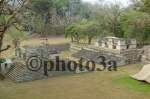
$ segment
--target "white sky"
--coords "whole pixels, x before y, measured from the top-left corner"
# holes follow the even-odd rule
[[[125,6],[126,6],[130,4],[130,0],[103,0],[106,2],[118,2]],[[100,0],[83,0],[81,1],[91,2],[89,3],[94,3]]]

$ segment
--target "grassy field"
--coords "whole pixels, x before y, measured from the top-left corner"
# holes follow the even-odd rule
[[[55,77],[47,79],[38,80],[30,82],[23,83],[19,83],[17,84],[7,78],[6,80],[2,81],[0,81],[0,99],[149,99],[150,95],[150,85],[144,82],[137,81],[129,77],[131,76],[128,76],[139,72],[142,68],[145,63],[139,63],[135,64],[121,67],[118,67],[118,71],[116,71],[110,72],[106,70],[101,72],[97,72],[97,71],[79,74],[69,75],[67,76]],[[60,38],[50,38],[48,43],[62,43],[69,42],[69,40],[68,39]],[[30,39],[32,40],[22,42],[22,45],[35,45],[42,44],[40,40],[38,39]],[[63,58],[67,58],[74,59],[77,61],[77,59],[71,57],[72,51],[66,51],[61,53],[61,57]],[[8,55],[12,54],[13,49],[11,49],[2,54],[4,55],[8,54]]]

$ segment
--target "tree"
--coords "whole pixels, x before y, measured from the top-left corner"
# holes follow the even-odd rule
[[[14,0],[1,0],[0,3],[0,53],[1,53],[6,50],[10,48],[10,44],[9,46],[8,44],[6,48],[2,48],[3,43],[3,39],[8,29],[13,26],[14,27],[17,29],[18,29],[17,24],[19,24],[21,20],[20,14],[21,15],[23,14],[21,14],[23,10],[23,9],[26,4],[27,0],[16,0],[18,1]],[[1,73],[1,65],[0,67],[0,77],[4,77],[3,76]]]
[[[148,8],[150,9],[150,1],[149,0],[145,0],[145,1],[144,5]]]
[[[99,35],[100,31],[100,29],[99,25],[95,22],[91,21],[92,22],[87,22],[87,23],[83,25],[83,32],[80,32],[84,34],[84,36],[88,38],[88,44],[91,44],[93,38],[95,38]]]
[[[51,11],[52,13],[53,4],[52,0],[33,0],[29,1],[29,3],[28,7],[31,11],[32,10],[34,17],[33,19],[30,19],[34,21],[31,21],[35,23],[31,25],[36,29],[38,29],[38,33],[39,31],[43,37],[46,33],[45,34],[46,30],[45,32],[46,26],[47,25],[51,24],[50,23],[50,20],[52,15],[50,14],[52,14]],[[36,28],[37,22],[38,24],[38,28]]]
[[[132,1],[134,5],[134,10],[140,11],[143,12],[148,12],[146,13],[150,14],[150,0],[132,0]]]
[[[147,13],[141,12],[137,12],[133,10],[131,12],[127,13],[126,13],[120,17],[119,24],[121,25],[122,29],[124,32],[124,38],[136,38],[138,42],[140,42],[144,40],[145,38],[145,41],[149,38],[148,36],[147,33],[148,31],[147,30],[149,27],[149,21],[150,23],[149,15]],[[148,38],[147,38],[145,37],[148,37]]]
[[[55,35],[64,34],[64,32],[65,28],[69,26],[71,24],[76,21],[76,16],[78,16],[79,11],[81,3],[81,0],[31,0],[29,5],[28,8],[32,10],[32,14],[33,14],[32,18],[28,20],[29,21],[25,23],[31,23],[31,26],[29,27],[33,28],[31,29],[36,31],[34,32],[40,33],[44,36],[51,35]],[[39,6],[37,5],[42,5],[49,6],[45,11],[44,9],[46,9],[41,6]],[[38,12],[38,9],[42,10],[43,8],[44,15],[43,16],[41,12],[42,11]]]
[[[79,26],[76,24],[75,23],[72,24],[65,29],[65,37],[67,38],[69,36],[71,37],[72,42],[74,42],[76,40],[79,43]],[[76,39],[74,40],[74,39]]]
[[[80,23],[76,24],[75,23],[70,25],[70,26],[65,29],[65,35],[66,37],[71,36],[72,42],[74,42],[74,37],[75,39],[79,44],[79,40],[81,39],[85,39],[85,41],[87,37],[88,41],[88,44],[91,44],[93,38],[95,38],[99,35],[100,31],[101,30],[99,25],[94,21],[88,21],[87,19],[83,19]]]
[[[14,0],[13,1],[11,0],[6,0],[8,1],[4,0],[1,0],[0,3],[0,54],[3,50],[4,51],[10,48],[10,45],[7,46],[7,48],[2,49],[3,42],[3,38],[7,30],[12,26],[15,26],[13,27],[17,28],[16,24],[19,23],[20,23],[20,16],[19,16],[23,8],[26,4],[27,0],[16,0],[18,1]]]
[[[145,28],[143,31],[142,36],[142,40],[144,43],[147,39],[148,41],[148,39],[150,36],[150,26],[149,28]]]
[[[103,22],[99,24],[103,24],[105,28],[106,27],[109,31],[110,32],[113,34],[115,34],[115,31],[117,30],[115,30],[118,24],[119,19],[123,12],[124,11],[122,7],[121,9],[121,5],[118,3],[114,4],[110,4],[110,5],[105,4],[103,5],[102,3],[100,8],[99,6],[100,11],[99,9],[100,12],[99,12],[101,16],[99,17],[104,18],[102,19],[106,21],[102,21],[102,20],[99,22]]]
[[[60,10],[64,7],[69,5],[70,0],[53,0],[54,5],[58,13],[59,13]]]
[[[7,32],[6,38],[5,36],[4,40],[10,42],[13,46],[15,48],[19,47],[19,46],[21,42],[21,41],[26,40],[28,39],[28,35],[27,34],[26,35],[24,31],[20,31],[14,28],[14,27],[12,27],[10,28],[9,29]]]
[[[124,32],[122,27],[120,23],[118,23],[115,30],[115,36],[121,38],[125,37],[124,36]]]

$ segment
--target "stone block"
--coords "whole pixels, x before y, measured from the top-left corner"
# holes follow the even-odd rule
[[[129,46],[129,49],[133,49],[137,48],[137,45],[133,45],[133,44]]]

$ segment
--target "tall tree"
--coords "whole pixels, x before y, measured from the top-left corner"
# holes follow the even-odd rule
[[[108,4],[102,5],[100,6],[102,7],[99,7],[101,15],[103,15],[103,17],[105,21],[106,22],[100,21],[104,23],[105,27],[107,27],[112,34],[115,34],[115,30],[117,27],[118,22],[120,17],[123,12],[123,8],[120,7],[122,6],[118,3],[114,4],[106,5]]]
[[[47,25],[51,24],[50,23],[50,20],[52,15],[50,14],[52,14],[53,4],[52,0],[33,0],[29,1],[29,3],[28,7],[31,11],[32,10],[34,16],[35,16],[33,20],[34,24],[33,26],[38,24],[39,25],[41,26],[39,27],[40,26],[37,27],[41,29],[39,30],[41,31],[37,31],[40,32],[43,37],[46,33],[45,34],[46,30],[45,32],[46,26]]]
[[[9,44],[6,48],[2,49],[3,41],[4,36],[7,30],[12,26],[16,27],[17,29],[17,25],[16,24],[20,22],[20,16],[19,16],[22,11],[23,8],[26,4],[27,0],[16,0],[18,1],[14,0],[1,0],[0,3],[0,53],[3,51],[8,50],[6,49],[10,48],[10,46]]]

